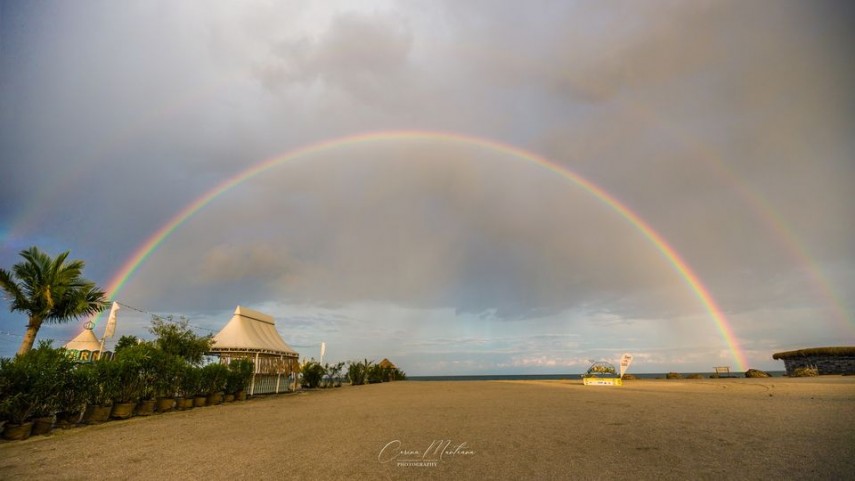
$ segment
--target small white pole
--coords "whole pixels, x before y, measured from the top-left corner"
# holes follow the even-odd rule
[[[259,352],[257,352],[255,357],[255,361],[253,370],[253,374],[252,378],[251,385],[250,395],[254,395],[254,391],[256,374],[258,367]]]
[[[280,362],[278,367],[277,365],[277,374],[276,389],[275,387],[276,394],[279,394],[280,383],[281,375],[281,370],[280,366],[281,366],[282,357],[280,354]]]

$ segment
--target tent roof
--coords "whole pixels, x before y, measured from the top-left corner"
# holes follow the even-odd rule
[[[216,353],[227,352],[256,352],[269,354],[297,356],[297,354],[281,337],[275,327],[275,321],[271,316],[238,305],[231,319],[222,330],[214,336],[212,352]]]
[[[67,343],[64,347],[69,350],[74,350],[81,351],[85,350],[90,351],[100,351],[102,345],[95,335],[92,329],[84,328],[84,330],[73,339]]]

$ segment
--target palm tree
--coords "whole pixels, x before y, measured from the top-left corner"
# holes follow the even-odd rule
[[[18,353],[20,355],[29,351],[43,322],[52,323],[63,323],[83,316],[96,314],[107,307],[108,302],[103,291],[99,290],[95,283],[81,277],[84,262],[80,260],[65,261],[70,253],[67,251],[54,258],[34,246],[19,253],[26,260],[13,266],[11,272],[0,268],[0,286],[10,299],[10,311],[26,312],[29,318],[26,332]]]

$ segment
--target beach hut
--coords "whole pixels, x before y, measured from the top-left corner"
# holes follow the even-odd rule
[[[383,370],[383,380],[387,382],[396,380],[395,372],[398,367],[387,358],[385,358],[378,363],[379,367]]]
[[[251,359],[255,366],[253,377],[248,394],[259,394],[284,392],[294,388],[299,356],[282,338],[277,331],[273,317],[263,313],[238,305],[231,319],[214,337],[211,354],[219,357],[221,363],[227,364],[236,359]]]

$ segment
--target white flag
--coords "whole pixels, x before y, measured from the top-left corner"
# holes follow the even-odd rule
[[[116,322],[117,312],[119,311],[120,307],[118,303],[114,301],[111,308],[106,327],[104,333],[103,338],[112,338],[114,334]]]
[[[325,342],[321,342],[320,351],[320,355],[322,361],[325,351],[326,347]]]
[[[626,370],[627,370],[633,359],[632,355],[628,353],[624,353],[622,357],[620,363],[620,377],[622,378]]]

